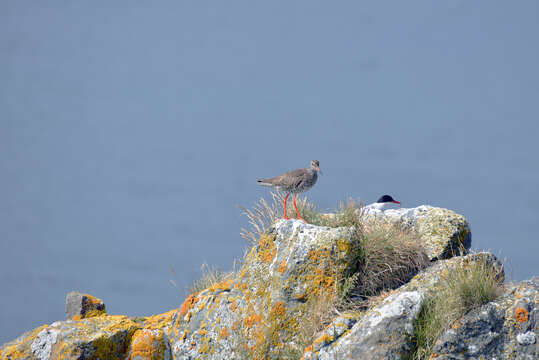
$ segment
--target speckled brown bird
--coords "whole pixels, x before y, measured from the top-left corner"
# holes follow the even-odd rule
[[[298,219],[305,221],[301,216],[297,208],[296,201],[296,194],[308,191],[311,188],[316,184],[318,177],[318,173],[320,170],[318,160],[312,160],[310,163],[310,167],[293,170],[272,178],[258,180],[258,183],[263,186],[272,187],[287,194],[284,199],[284,219],[288,221],[287,212],[287,199],[291,193],[293,195],[293,204],[298,216]]]

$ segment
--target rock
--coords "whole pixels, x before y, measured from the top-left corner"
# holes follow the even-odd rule
[[[498,272],[503,273],[503,266],[491,253],[478,253],[440,261],[415,276],[409,283],[402,286],[396,290],[380,304],[370,309],[356,321],[348,326],[339,318],[333,321],[315,342],[306,349],[305,359],[317,360],[342,359],[402,359],[404,355],[412,349],[411,338],[414,323],[426,297],[430,296],[439,290],[444,276],[460,267],[466,266],[477,261],[483,261],[490,266],[494,267]],[[339,334],[334,335],[333,328],[340,328]],[[502,275],[499,281],[503,281]]]
[[[539,322],[539,277],[535,277],[530,280],[521,282],[517,285],[509,287],[501,297],[494,301],[486,304],[476,310],[472,311],[461,319],[449,330],[444,333],[435,345],[433,357],[440,360],[477,358],[492,359],[538,359],[537,337]]]
[[[69,292],[66,297],[66,313],[67,319],[72,319],[77,320],[92,317],[105,315],[106,313],[105,305],[102,300],[91,295],[78,292]]]
[[[101,316],[76,321],[72,320],[55,322],[49,326],[45,325],[32,331],[5,345],[0,348],[0,359],[4,360],[19,359],[36,359],[40,360],[59,359],[123,359],[133,334],[139,326],[125,316]]]
[[[377,209],[365,208],[361,210],[362,216],[368,221],[389,221],[402,224],[403,227],[412,229],[418,232],[424,242],[427,254],[431,260],[446,259],[453,256],[466,255],[471,246],[471,231],[468,223],[464,216],[458,214],[453,211],[447,209],[434,207],[427,205],[423,205],[415,208],[390,209],[383,211]]]
[[[298,319],[308,309],[311,300],[333,289],[336,279],[354,272],[358,267],[359,240],[355,238],[353,229],[318,227],[298,221],[278,221],[260,240],[247,256],[238,278],[213,285],[202,291],[190,295],[179,309],[160,315],[137,319],[103,315],[87,318],[95,309],[89,310],[85,305],[96,301],[84,301],[86,295],[72,294],[68,296],[68,314],[80,314],[80,320],[69,320],[42,327],[0,348],[0,359],[11,359],[33,357],[44,358],[74,358],[185,359],[221,359],[254,358],[258,349],[267,342],[269,348],[262,350],[273,358],[287,358],[280,351],[292,342],[300,326]],[[299,356],[304,349],[298,349]]]
[[[263,235],[247,255],[241,270],[235,278],[214,284],[203,290],[189,295],[180,308],[155,316],[136,318],[107,315],[102,301],[86,294],[70,293],[66,300],[66,312],[71,319],[39,327],[0,347],[0,360],[29,359],[153,359],[280,359],[299,358],[302,354],[305,359],[402,359],[407,357],[412,347],[413,325],[424,303],[444,286],[446,277],[456,270],[480,261],[495,270],[503,282],[503,266],[491,253],[479,253],[450,257],[468,252],[471,237],[466,219],[448,210],[429,207],[420,207],[413,209],[387,210],[383,215],[371,214],[367,221],[394,221],[418,231],[428,245],[432,264],[365,311],[344,313],[334,319],[307,349],[302,348],[305,341],[300,336],[312,308],[334,290],[340,280],[357,273],[361,255],[360,243],[352,228],[333,228],[314,226],[298,221],[278,221]],[[516,358],[521,359],[535,358],[537,343],[537,294],[538,278],[509,288],[502,297],[466,315],[451,329],[445,332],[436,344],[434,357],[444,359]]]
[[[193,294],[185,301],[180,310],[180,316],[185,322],[178,330],[178,336],[171,336],[172,352],[175,358],[184,359],[205,357],[209,359],[232,359],[240,357],[255,358],[260,355],[255,353],[262,343],[268,342],[272,346],[268,351],[273,358],[283,358],[282,349],[293,340],[300,324],[297,319],[307,310],[311,300],[335,287],[335,279],[355,270],[358,265],[358,242],[352,229],[320,227],[295,221],[278,221],[259,241],[258,245],[251,250],[237,280],[217,284],[197,294]]]
[[[332,323],[328,329],[313,344],[304,355],[305,359],[377,359],[398,359],[404,353],[410,349],[409,339],[413,329],[413,322],[421,309],[424,297],[420,291],[405,292],[407,291],[394,294],[385,299],[381,304],[367,313],[348,331],[342,332],[346,336],[336,335],[330,335],[339,323]],[[341,326],[341,331],[345,328]]]

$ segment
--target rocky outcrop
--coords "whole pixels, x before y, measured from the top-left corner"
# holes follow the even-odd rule
[[[102,301],[87,294],[71,293],[66,300],[68,320],[42,326],[0,347],[0,359],[254,359],[259,358],[286,359],[303,357],[307,359],[404,359],[413,347],[412,338],[413,325],[426,300],[441,289],[445,277],[456,270],[482,261],[503,278],[503,266],[491,253],[467,254],[471,239],[469,225],[463,217],[449,210],[423,206],[413,209],[388,210],[382,213],[364,213],[366,221],[392,221],[417,231],[425,243],[433,263],[399,288],[391,291],[367,310],[342,313],[305,349],[297,346],[305,317],[314,305],[337,286],[337,281],[355,273],[361,261],[361,244],[352,228],[333,228],[310,225],[294,220],[276,222],[249,252],[236,278],[214,284],[203,290],[189,295],[180,307],[164,314],[141,318],[107,315]],[[511,288],[499,299],[463,317],[455,327],[444,334],[436,345],[434,356],[446,359],[473,358],[482,355],[486,358],[525,358],[532,355],[536,345],[537,321],[537,278]]]
[[[56,322],[50,325],[45,325],[26,334],[12,342],[6,344],[0,349],[1,359],[37,359],[41,360],[56,359],[123,359],[129,346],[133,334],[140,326],[125,316],[99,316],[87,319],[62,321]]]
[[[465,217],[450,210],[427,205],[423,205],[415,208],[389,209],[384,211],[371,208],[365,208],[361,210],[361,215],[368,221],[388,221],[400,224],[404,227],[414,230],[420,235],[423,240],[427,254],[431,260],[446,259],[454,256],[465,255],[471,247],[471,232],[470,227]]]
[[[539,357],[537,339],[539,320],[539,277],[535,277],[530,280],[521,282],[517,285],[509,287],[503,295],[495,301],[490,302],[466,315],[443,334],[436,344],[433,356],[439,360],[480,358],[489,359],[509,359],[534,360]]]
[[[281,350],[285,343],[293,340],[300,324],[298,320],[310,305],[310,299],[326,292],[335,285],[335,279],[357,269],[359,243],[351,229],[319,227],[296,221],[277,221],[250,252],[237,280],[218,284],[197,294],[192,294],[180,308],[182,323],[177,336],[170,336],[173,355],[177,358],[233,359],[238,357],[253,358],[257,356],[256,351],[265,343],[271,344],[269,352],[276,358],[282,358]]]
[[[411,339],[413,328],[413,323],[417,317],[425,299],[439,290],[443,279],[448,273],[453,272],[458,268],[468,267],[480,260],[491,267],[499,274],[503,275],[503,266],[491,253],[478,253],[441,261],[418,274],[407,284],[400,287],[378,305],[370,309],[355,323],[346,323],[353,326],[347,328],[343,326],[344,322],[340,319],[336,319],[306,351],[305,358],[315,360],[342,359],[400,359],[412,349]],[[333,333],[335,328],[340,329],[340,334]],[[503,281],[503,277],[501,276],[499,281]]]

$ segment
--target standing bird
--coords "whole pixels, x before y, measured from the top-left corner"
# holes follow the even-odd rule
[[[376,203],[373,203],[366,206],[366,208],[370,208],[377,209],[383,211],[392,207],[392,204],[402,204],[398,201],[393,199],[392,196],[388,195],[383,195],[378,199]]]
[[[284,199],[284,219],[288,221],[287,212],[287,199],[291,193],[293,196],[293,203],[299,219],[305,221],[301,216],[296,205],[296,194],[305,192],[315,185],[317,181],[319,169],[319,160],[313,160],[309,163],[311,167],[293,170],[272,178],[258,180],[258,183],[263,186],[268,186],[287,193]]]

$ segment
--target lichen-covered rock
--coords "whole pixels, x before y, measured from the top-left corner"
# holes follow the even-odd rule
[[[509,287],[503,295],[495,301],[486,304],[480,308],[471,312],[458,321],[452,328],[444,333],[435,345],[433,357],[440,360],[459,359],[509,359],[534,360],[539,357],[537,339],[539,320],[539,277],[535,277],[530,280],[521,282],[515,286]]]
[[[339,323],[332,323],[307,351],[304,357],[311,360],[340,359],[399,359],[401,355],[410,349],[409,338],[413,329],[413,323],[422,306],[424,295],[418,291],[409,292],[405,291],[393,294],[384,300],[380,305],[369,311],[343,336],[336,336],[330,335]]]
[[[405,227],[410,228],[418,232],[422,239],[428,256],[431,260],[446,259],[454,256],[465,255],[471,246],[471,231],[468,223],[464,216],[458,214],[453,211],[447,209],[434,207],[427,205],[423,205],[415,208],[390,209],[383,211],[377,209],[365,208],[360,211],[365,220],[380,221],[384,220],[396,223],[400,223]]]
[[[116,359],[216,359],[255,358],[263,354],[272,358],[287,358],[281,352],[284,345],[293,340],[301,324],[297,321],[309,306],[310,300],[333,289],[339,279],[355,271],[358,265],[359,242],[352,229],[319,227],[293,220],[276,222],[248,255],[237,279],[215,284],[204,290],[190,295],[178,310],[146,318],[130,319],[120,316],[107,316],[102,313],[95,317],[59,322],[35,330],[0,348],[0,359],[38,358],[43,359]],[[74,312],[87,317],[88,312],[83,312],[84,296],[70,294],[68,298],[69,309],[76,308]]]
[[[424,240],[432,260],[439,259],[366,311],[340,314],[306,350],[297,345],[300,331],[314,301],[334,292],[339,281],[357,272],[360,263],[361,247],[353,228],[332,228],[315,226],[294,220],[276,222],[249,252],[236,278],[214,284],[203,290],[189,295],[180,308],[158,315],[140,318],[107,315],[103,308],[87,306],[103,303],[98,299],[84,302],[84,294],[68,296],[66,311],[73,319],[42,326],[0,347],[0,360],[29,359],[105,359],[150,360],[186,359],[278,359],[299,358],[303,353],[304,359],[404,359],[411,348],[413,324],[425,300],[440,290],[449,274],[480,261],[496,271],[503,282],[503,266],[491,253],[479,253],[449,258],[454,255],[466,253],[470,245],[471,235],[466,220],[452,211],[424,206],[413,209],[388,210],[381,214],[365,214],[367,221],[394,221],[416,230]],[[466,316],[452,329],[444,334],[437,344],[434,356],[444,359],[477,358],[534,358],[537,345],[537,278],[510,288],[503,297]]]
[[[424,299],[438,291],[442,285],[442,279],[458,268],[469,266],[478,261],[482,261],[500,273],[500,281],[503,281],[503,266],[491,253],[477,253],[469,255],[440,261],[418,274],[408,283],[400,287],[378,305],[370,309],[349,328],[345,328],[343,321],[339,318],[333,321],[330,325],[313,344],[306,349],[305,359],[317,360],[342,359],[402,359],[412,347],[411,338],[414,322],[423,304]],[[340,334],[334,335],[332,330],[337,327],[341,328]]]
[[[106,314],[106,310],[104,302],[102,300],[91,295],[78,292],[69,292],[66,297],[66,313],[67,319],[73,319],[78,320],[91,317],[97,316],[101,316]]]
[[[267,345],[263,355],[283,359],[281,351],[285,343],[293,340],[301,324],[297,321],[308,308],[310,299],[333,289],[336,280],[354,271],[358,265],[358,251],[359,243],[352,229],[319,227],[293,220],[289,221],[278,221],[260,240],[248,255],[238,279],[217,284],[199,293],[190,295],[180,309],[180,315],[185,323],[181,325],[178,336],[171,337],[173,355],[179,359],[187,359],[204,357],[210,359],[257,358],[259,351]]]
[[[125,316],[102,316],[79,320],[71,320],[55,322],[49,326],[45,325],[31,332],[27,333],[15,340],[0,347],[0,359],[4,360],[19,359],[37,359],[41,360],[56,359],[124,359],[126,351],[129,345],[132,335],[139,326]]]

